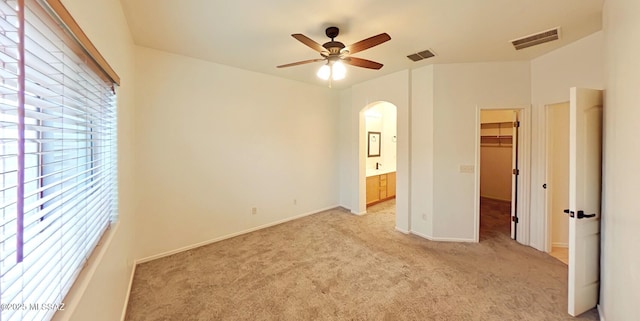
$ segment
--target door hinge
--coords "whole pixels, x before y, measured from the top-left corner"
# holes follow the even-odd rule
[[[513,175],[519,175],[519,169],[513,169],[512,172]]]
[[[520,127],[520,123],[519,121],[515,121],[514,123],[513,121],[513,127],[518,128]]]
[[[517,224],[518,223],[519,223],[518,217],[514,216],[513,217],[512,215],[511,220]]]

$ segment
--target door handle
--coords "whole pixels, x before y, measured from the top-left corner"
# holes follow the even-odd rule
[[[594,214],[584,214],[584,211],[580,210],[577,213],[577,217],[578,219],[587,218],[595,217],[596,216],[595,212]]]

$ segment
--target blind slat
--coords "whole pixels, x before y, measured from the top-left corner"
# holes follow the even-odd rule
[[[110,81],[96,71],[96,66],[77,47],[70,44],[68,36],[35,0],[26,0],[26,7],[17,11],[18,1],[5,0],[0,2],[0,303],[60,303],[113,219],[117,214],[117,117],[115,94]],[[49,320],[55,311],[23,311],[1,310],[0,320]],[[26,17],[22,24],[20,12]]]

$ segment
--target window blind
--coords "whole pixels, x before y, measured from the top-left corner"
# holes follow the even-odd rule
[[[49,8],[34,0],[0,0],[0,150],[2,154],[0,165],[0,269],[0,321],[19,320],[49,320],[61,305],[65,296],[104,232],[117,214],[117,120],[114,88],[110,77],[101,74],[96,64],[86,52],[50,13]]]

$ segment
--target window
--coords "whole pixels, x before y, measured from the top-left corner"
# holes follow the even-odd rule
[[[72,28],[61,23],[65,19],[54,8],[60,1],[12,0],[0,0],[0,291],[0,321],[21,320],[49,320],[60,305],[83,266],[103,234],[117,214],[117,178],[116,113],[114,81],[99,63],[92,51],[79,44]]]

